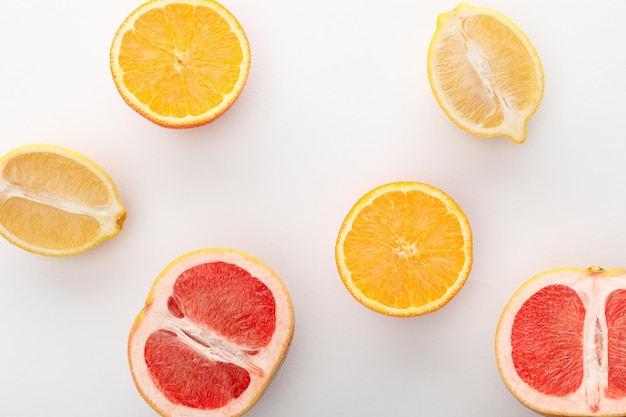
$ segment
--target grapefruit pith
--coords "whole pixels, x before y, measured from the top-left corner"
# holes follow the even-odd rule
[[[532,278],[519,288],[504,308],[497,327],[495,349],[497,364],[503,381],[512,394],[526,406],[542,414],[558,416],[626,416],[626,269],[605,270],[599,267],[592,267],[585,270],[576,268],[563,268],[549,271]]]
[[[240,416],[253,405],[265,389],[286,354],[294,329],[294,313],[290,295],[280,278],[266,265],[249,255],[235,250],[210,248],[190,252],[171,262],[155,281],[143,308],[132,326],[128,342],[128,354],[131,373],[137,389],[146,401],[162,416],[177,417]]]

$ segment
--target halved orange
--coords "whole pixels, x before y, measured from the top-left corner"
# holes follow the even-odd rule
[[[132,376],[138,390],[148,404],[162,416],[173,417],[230,417],[239,416],[252,407],[263,392],[284,359],[291,340],[294,327],[294,311],[289,293],[281,279],[265,264],[250,255],[237,250],[218,248],[208,248],[189,252],[172,261],[155,280],[143,308],[132,326],[128,341],[128,356]]]
[[[224,7],[213,0],[151,0],[141,5],[127,17],[116,32],[110,51],[110,66],[114,82],[123,99],[136,111],[158,125],[174,128],[194,127],[211,122],[224,113],[237,100],[247,81],[250,64],[250,47],[243,29],[235,17]]]
[[[544,77],[540,58],[528,37],[517,25],[497,11],[461,3],[455,9],[438,17],[436,30],[432,38],[428,53],[427,64],[429,81],[436,100],[449,119],[469,133],[482,137],[504,136],[517,144],[526,141],[528,121],[538,108],[544,93]]]
[[[442,190],[427,184],[418,182],[395,182],[380,186],[363,195],[352,208],[344,220],[337,239],[335,252],[336,262],[341,279],[353,297],[365,306],[379,313],[396,316],[413,316],[425,314],[441,308],[457,294],[468,278],[472,263],[472,232],[467,218],[458,204]]]
[[[504,308],[496,330],[495,351],[498,369],[505,384],[514,396],[529,408],[543,415],[562,416],[626,416],[626,270],[619,268],[605,270],[599,267],[584,269],[570,267],[551,270],[538,275],[525,282],[513,295]]]
[[[119,197],[113,182],[106,172],[92,161],[79,153],[56,146],[39,144],[19,147],[0,158],[0,234],[13,244],[33,253],[52,256],[66,256],[81,253],[118,234],[126,217],[126,210]]]

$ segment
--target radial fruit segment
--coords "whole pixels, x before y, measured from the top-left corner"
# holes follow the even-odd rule
[[[112,43],[110,55],[112,73],[115,84],[123,99],[135,110],[150,120],[162,126],[177,128],[198,126],[216,119],[237,100],[247,80],[250,63],[250,47],[246,36],[241,26],[234,16],[220,4],[212,0],[152,0],[145,3],[132,12],[119,28]]]
[[[542,99],[544,87],[543,69],[537,53],[527,36],[512,21],[496,11],[460,3],[455,9],[439,16],[435,33],[432,38],[427,60],[429,80],[437,102],[449,118],[465,131],[480,136],[504,136],[517,143],[525,142],[527,122],[536,111]]]
[[[52,256],[64,256],[73,255],[86,251],[106,239],[116,236],[120,231],[126,216],[125,208],[118,195],[114,183],[108,175],[92,161],[73,151],[56,146],[38,144],[17,148],[0,158],[0,234],[15,245],[34,253]]]
[[[294,321],[293,309],[289,293],[277,275],[257,259],[238,251],[223,249],[203,249],[184,255],[171,263],[156,280],[145,305],[131,329],[128,346],[129,362],[135,383],[142,396],[160,415],[175,417],[239,416],[251,407],[262,393],[285,356],[292,336]]]
[[[347,215],[340,230],[336,244],[336,262],[340,276],[350,293],[365,306],[380,313],[397,316],[414,316],[428,313],[440,308],[453,298],[466,281],[472,265],[472,236],[468,220],[458,204],[438,188],[420,182],[396,182],[377,187],[360,198]]]
[[[506,305],[497,327],[495,348],[498,367],[504,383],[515,396],[528,407],[540,413],[558,416],[626,416],[626,270],[620,269],[604,270],[598,267],[586,269],[566,268],[546,272],[528,281],[517,291]]]

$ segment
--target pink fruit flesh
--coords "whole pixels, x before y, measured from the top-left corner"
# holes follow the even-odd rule
[[[266,285],[243,269],[235,265],[222,262],[214,262],[195,266],[182,273],[175,282],[172,293],[167,302],[167,307],[173,318],[192,322],[200,332],[223,340],[226,345],[246,355],[254,355],[270,342],[276,326],[276,306],[272,293]],[[200,409],[212,409],[221,407],[242,394],[250,383],[251,377],[247,370],[237,365],[206,356],[189,343],[211,343],[200,340],[184,341],[173,331],[162,329],[152,333],[147,339],[144,352],[145,360],[154,381],[170,402]],[[254,373],[262,376],[262,370],[252,367]]]
[[[607,297],[605,310],[608,330],[608,385],[606,393],[607,397],[618,398],[626,397],[626,290],[615,290]]]
[[[550,395],[563,396],[573,392],[580,386],[583,378],[583,331],[585,311],[582,301],[574,290],[564,285],[550,285],[540,290],[527,300],[517,314],[513,324],[511,337],[513,362],[516,370],[521,379],[538,391]]]
[[[238,397],[243,393],[250,383],[250,377],[246,370],[235,365],[223,362],[216,362],[206,358],[179,340],[175,333],[165,330],[153,332],[147,339],[145,348],[146,362],[154,380],[159,389],[168,399],[171,403],[199,409],[215,409],[223,406],[233,399]]]
[[[550,285],[537,292],[526,301],[515,317],[511,336],[513,361],[517,372],[521,379],[538,391],[547,395],[564,396],[576,391],[583,381],[583,332],[586,311],[580,298],[574,290],[564,285]],[[615,290],[607,297],[604,310],[607,330],[608,379],[605,395],[610,398],[626,398],[626,290]],[[598,365],[601,366],[604,344],[599,323],[594,344]]]
[[[179,312],[200,326],[210,329],[233,343],[255,349],[262,348],[268,344],[275,330],[276,322],[275,318],[276,308],[272,293],[266,285],[243,269],[235,265],[222,262],[216,262],[198,265],[182,273],[177,279],[172,296],[174,302],[179,308]]]

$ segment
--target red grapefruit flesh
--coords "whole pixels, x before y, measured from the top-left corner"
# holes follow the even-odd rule
[[[168,265],[155,281],[144,307],[133,324],[128,341],[128,352],[131,374],[140,394],[162,417],[230,417],[242,415],[253,405],[265,389],[286,354],[293,333],[294,315],[290,296],[280,278],[264,264],[247,254],[229,249],[203,249],[183,255]]]
[[[626,269],[604,270],[598,266],[586,269],[566,268],[549,271],[532,278],[519,288],[506,305],[497,326],[495,350],[498,369],[505,384],[512,394],[526,406],[542,414],[557,416],[626,416]]]

